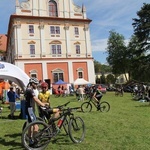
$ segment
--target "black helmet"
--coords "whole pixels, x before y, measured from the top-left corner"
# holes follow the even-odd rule
[[[36,78],[30,78],[29,81],[29,83],[32,83],[39,84],[39,80]]]

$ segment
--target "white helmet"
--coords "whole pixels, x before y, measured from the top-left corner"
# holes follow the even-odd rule
[[[39,84],[39,80],[36,78],[30,78],[29,81],[29,83],[32,83]]]

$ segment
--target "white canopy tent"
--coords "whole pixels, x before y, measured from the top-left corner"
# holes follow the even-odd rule
[[[12,64],[5,62],[0,62],[0,79],[6,79],[11,81],[14,82],[24,90],[24,89],[27,85],[29,81],[29,76],[22,70],[18,67]]]
[[[82,85],[91,84],[89,82],[82,78],[78,78],[74,81],[74,85]]]

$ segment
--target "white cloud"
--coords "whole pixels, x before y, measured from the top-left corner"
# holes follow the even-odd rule
[[[92,51],[106,51],[107,44],[107,40],[109,39],[98,39],[100,40],[96,39],[98,40],[93,40],[92,43]]]
[[[100,39],[98,40],[93,40],[92,43],[92,51],[97,51],[106,52],[107,50],[106,51],[107,45],[107,43],[108,39]],[[131,39],[125,39],[125,41],[124,41],[126,46],[127,46],[130,40]]]

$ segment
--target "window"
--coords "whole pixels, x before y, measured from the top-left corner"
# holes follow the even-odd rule
[[[30,78],[37,78],[37,74],[32,73],[30,76],[32,77]]]
[[[56,26],[56,34],[60,34],[60,27],[58,26]]]
[[[49,16],[56,17],[58,16],[57,8],[57,4],[54,0],[50,0],[49,3]]]
[[[63,80],[64,82],[64,71],[61,69],[57,68],[54,70],[52,70],[53,80],[54,83],[58,81],[59,80]]]
[[[61,45],[51,45],[52,56],[53,55],[57,55],[58,57],[61,53],[62,55],[61,49]]]
[[[61,54],[61,45],[57,45],[57,53],[60,54]]]
[[[50,27],[50,32],[51,34],[55,34],[55,27],[53,26]]]
[[[83,78],[83,72],[84,72],[83,68],[78,68],[77,71],[78,78]]]
[[[30,55],[35,55],[35,45],[30,45]]]
[[[31,69],[30,74],[31,79],[33,76],[33,78],[37,78],[37,70],[32,70]]]
[[[60,34],[60,27],[58,26],[50,26],[50,33],[53,34]]]
[[[76,45],[76,54],[80,54],[80,45]]]
[[[79,35],[79,28],[77,27],[75,27],[74,30],[75,35]]]
[[[78,74],[78,78],[83,78],[83,72],[79,71]]]
[[[33,34],[34,32],[34,26],[33,25],[29,25],[29,33]]]
[[[58,81],[59,80],[64,80],[63,73],[64,72],[56,72],[58,73],[53,73],[53,77],[54,83]]]
[[[52,45],[52,54],[56,54],[56,45]]]
[[[61,79],[62,81],[63,79],[63,73],[55,73],[53,74],[54,80],[54,82],[56,82]]]

